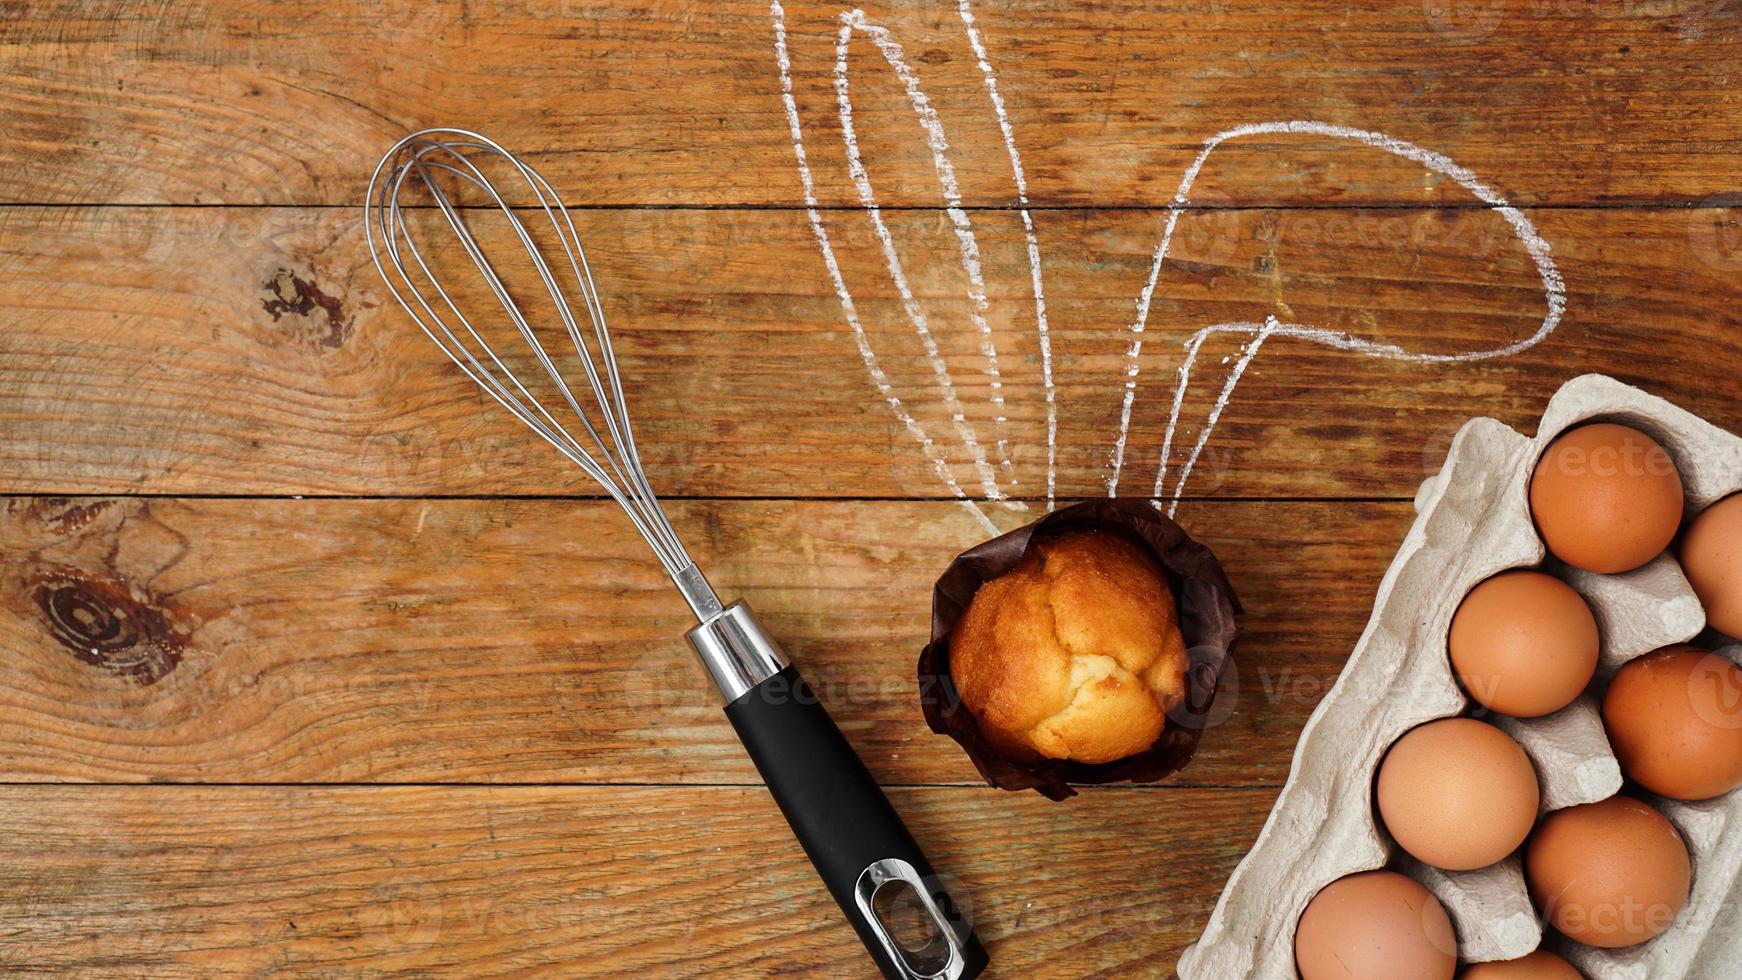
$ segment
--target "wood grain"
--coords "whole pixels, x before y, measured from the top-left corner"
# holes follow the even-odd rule
[[[759,783],[682,636],[690,614],[612,503],[553,501],[276,501],[105,499],[8,501],[0,521],[0,650],[8,666],[0,681],[0,781]],[[671,517],[722,594],[745,596],[817,687],[875,775],[887,784],[974,783],[979,778],[952,741],[930,734],[920,715],[912,670],[929,628],[930,585],[952,557],[985,534],[961,506],[939,502],[680,502]],[[1297,729],[1335,676],[1364,623],[1372,589],[1410,518],[1406,504],[1193,503],[1181,517],[1220,555],[1250,612],[1236,667],[1196,761],[1180,780],[1195,785],[1278,786],[1287,770]]]
[[[872,387],[805,212],[766,0],[399,3],[392,0],[0,0],[0,496],[0,802],[0,972],[183,977],[246,974],[863,975],[863,956],[769,803],[680,638],[689,616],[620,514],[442,360],[386,295],[367,257],[357,206],[379,154],[408,129],[471,126],[529,155],[573,204],[612,318],[648,468],[692,550],[723,593],[746,596],[805,669],[940,867],[959,877],[1000,977],[1166,976],[1265,816],[1305,718],[1337,674],[1411,513],[1407,502],[1465,418],[1483,413],[1527,430],[1565,379],[1595,370],[1641,384],[1730,429],[1742,429],[1737,309],[1742,308],[1742,8],[1711,0],[1584,4],[982,0],[973,7],[1024,164],[1054,333],[1060,497],[1106,493],[1135,308],[1182,176],[1208,137],[1237,125],[1301,118],[1390,134],[1467,166],[1540,228],[1567,283],[1567,319],[1545,342],[1514,357],[1436,367],[1272,339],[1246,372],[1187,489],[1181,519],[1222,557],[1250,612],[1220,721],[1183,777],[1163,787],[1094,789],[1066,805],[985,789],[954,745],[924,730],[910,677],[936,571],[987,532]],[[1160,453],[1184,342],[1206,324],[1277,316],[1428,354],[1492,349],[1531,336],[1544,317],[1542,283],[1509,228],[1454,181],[1348,141],[1298,135],[1232,139],[1204,164],[1153,295],[1120,494],[1145,495],[1205,428],[1240,338],[1205,344],[1169,460]],[[984,268],[1005,404],[995,405],[936,168],[899,79],[862,31],[846,51],[855,128],[899,255],[981,443],[1009,447],[998,489],[1030,503],[982,509],[1004,528],[1031,519],[1045,496],[1045,408],[1023,218],[1002,135],[955,5],[895,0],[864,11],[890,31],[940,119]],[[879,363],[962,487],[984,493],[849,180],[833,73],[844,5],[790,1],[781,12],[819,212]]]
[[[491,975],[532,971],[591,976],[860,976],[866,970],[855,940],[761,788],[363,787],[36,787],[10,787],[0,802],[0,969],[197,977],[223,974],[376,975],[389,971]],[[1258,829],[1271,791],[1104,790],[1061,805],[981,788],[895,790],[891,799],[940,866],[948,868],[1001,977],[1164,975],[1195,934],[1226,874]]]
[[[579,202],[603,204],[795,204],[802,200],[781,95],[768,2],[529,3],[523,0],[404,4],[387,0],[189,3],[65,0],[4,6],[0,108],[12,134],[0,143],[1,200],[34,203],[355,204],[380,153],[404,131],[436,124],[480,129],[533,156]],[[975,5],[1022,150],[1035,203],[1165,206],[1202,141],[1232,125],[1305,118],[1382,131],[1452,156],[1522,203],[1680,202],[1736,193],[1742,12],[1724,2],[1399,4],[1167,2],[1100,4],[1025,0]],[[1254,203],[1424,203],[1467,199],[1460,188],[1375,153],[1317,140],[1260,140],[1229,145],[1204,178],[1205,199]],[[969,204],[1012,205],[1017,198],[995,118],[954,5],[899,0],[866,8],[872,20],[892,30],[945,123]],[[856,121],[884,203],[937,207],[941,202],[928,151],[898,81],[863,36],[850,48]],[[787,3],[795,94],[826,203],[851,203],[831,79],[842,3]]]
[[[0,210],[0,488],[12,493],[297,494],[593,494],[593,485],[476,390],[423,337],[381,287],[352,210],[108,209]],[[1438,466],[1451,432],[1469,416],[1484,413],[1528,429],[1555,388],[1574,375],[1597,370],[1635,381],[1728,427],[1742,426],[1741,357],[1733,340],[1742,303],[1742,238],[1735,209],[1533,211],[1568,283],[1569,314],[1542,344],[1510,358],[1451,365],[1373,359],[1298,341],[1274,339],[1244,375],[1187,495],[1407,497]],[[871,383],[802,214],[787,211],[580,211],[577,216],[607,302],[652,484],[667,495],[938,497],[950,493]],[[1540,279],[1503,219],[1488,211],[1258,211],[1192,213],[1182,221],[1152,302],[1121,493],[1151,493],[1185,339],[1206,324],[1276,315],[1430,355],[1491,349],[1532,336],[1546,312]],[[1041,215],[1058,389],[1058,493],[1104,495],[1119,422],[1129,324],[1166,216],[1163,212],[1085,211]],[[1009,424],[999,428],[949,221],[930,211],[889,215],[965,409],[989,455],[1001,431],[1013,462],[1002,488],[1018,498],[1045,499],[1045,404],[1020,220],[1002,211],[977,214]],[[862,216],[842,212],[827,219],[878,362],[969,494],[983,491]],[[1203,425],[1242,337],[1204,346],[1170,463],[1176,473]]]

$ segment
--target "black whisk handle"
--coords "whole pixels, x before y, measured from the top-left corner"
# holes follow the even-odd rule
[[[977,976],[988,963],[987,954],[973,934],[965,909],[957,903],[811,688],[790,665],[762,681],[725,706],[726,713],[803,848],[885,977],[897,980],[960,980]]]

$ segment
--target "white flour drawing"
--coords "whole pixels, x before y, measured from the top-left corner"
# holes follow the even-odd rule
[[[980,247],[962,200],[943,124],[895,36],[858,9],[841,12],[835,49],[834,84],[848,170],[905,313],[927,355],[937,391],[979,479],[982,500],[1009,501],[1001,476],[1015,486],[1006,431],[1004,381],[989,321]],[[1207,138],[1181,179],[1128,332],[1118,430],[1109,455],[1107,494],[1116,497],[1126,461],[1126,448],[1153,295],[1182,214],[1191,209],[1191,188],[1213,152],[1228,141],[1257,136],[1304,134],[1347,141],[1403,158],[1451,179],[1506,221],[1535,264],[1543,286],[1546,309],[1539,328],[1529,337],[1496,348],[1445,354],[1420,353],[1325,327],[1282,322],[1271,316],[1260,322],[1227,322],[1203,327],[1186,338],[1152,492],[1157,507],[1165,498],[1173,515],[1195,467],[1246,369],[1272,337],[1304,341],[1366,357],[1424,363],[1470,362],[1513,355],[1538,344],[1556,329],[1566,310],[1566,290],[1547,243],[1526,216],[1472,172],[1440,154],[1381,133],[1313,121],[1293,120],[1240,125]],[[988,455],[961,401],[931,324],[910,288],[865,165],[853,123],[849,63],[850,44],[857,33],[869,39],[897,75],[930,149],[945,208],[960,249],[972,324],[978,334],[993,404],[996,464]],[[948,457],[898,397],[877,358],[854,303],[822,219],[793,89],[784,10],[779,0],[770,4],[783,102],[801,178],[809,222],[869,376],[905,428],[918,440],[949,492],[972,507],[972,501],[951,470]],[[958,13],[998,123],[1012,171],[1027,252],[1046,409],[1046,498],[1049,509],[1055,498],[1058,425],[1052,347],[1039,242],[1030,210],[1027,184],[1013,127],[969,0],[958,0]],[[1247,338],[1169,491],[1166,486],[1180,414],[1205,340],[1223,333]],[[976,507],[975,512],[988,527],[996,528]]]

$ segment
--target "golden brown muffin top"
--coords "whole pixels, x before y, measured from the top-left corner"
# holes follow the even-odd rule
[[[1161,734],[1165,711],[1184,698],[1186,657],[1172,594],[1164,575],[1145,550],[1116,533],[1075,531],[1036,540],[1016,568],[981,586],[951,636],[951,674],[964,701],[990,739],[1002,748],[1025,747],[1044,756],[1107,763],[1145,749]]]

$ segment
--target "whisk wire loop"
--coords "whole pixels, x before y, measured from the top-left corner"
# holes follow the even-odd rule
[[[464,130],[438,129],[409,134],[388,152],[372,175],[367,201],[366,230],[372,258],[392,294],[447,357],[490,396],[591,477],[624,509],[700,616],[720,606],[675,533],[645,475],[637,449],[611,336],[579,234],[560,196],[540,173],[487,138]],[[403,198],[409,188],[427,194],[506,317],[586,435],[584,444],[510,368],[428,262],[410,228]],[[506,221],[561,322],[587,380],[604,432],[566,380],[562,369],[474,233],[461,207],[442,184],[445,176],[480,192]],[[560,275],[519,212],[522,208],[547,220],[591,329],[583,329]],[[505,164],[531,197],[531,206],[510,204],[482,164]]]

